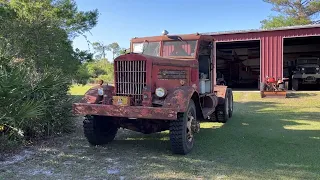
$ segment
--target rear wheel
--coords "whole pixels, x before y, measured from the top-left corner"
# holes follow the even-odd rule
[[[172,151],[175,154],[180,154],[184,155],[189,153],[192,149],[194,144],[194,133],[199,130],[199,123],[197,122],[196,115],[196,108],[193,100],[191,98],[187,111],[184,113],[179,115],[178,119],[175,121],[171,121],[170,124],[170,139]]]
[[[226,95],[224,99],[224,103],[223,104],[219,104],[216,109],[216,112],[215,112],[217,119],[218,122],[225,123],[228,121],[229,117],[229,111],[230,113],[229,108],[230,108],[229,104],[230,100],[229,102],[229,97],[227,93],[226,94]]]
[[[109,121],[108,117],[96,116],[86,116],[84,121],[83,122],[84,134],[88,141],[91,145],[101,145],[106,144],[114,140],[115,137],[118,130],[118,127],[111,121]]]
[[[299,83],[298,79],[292,79],[292,90],[297,91],[298,91],[299,87]]]
[[[227,94],[229,102],[228,105],[229,103],[229,112],[228,115],[229,113],[229,118],[231,118],[233,114],[233,94],[232,89],[228,88],[227,90]]]

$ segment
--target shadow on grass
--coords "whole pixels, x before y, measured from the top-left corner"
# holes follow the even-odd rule
[[[318,154],[320,147],[320,121],[319,112],[300,113],[283,110],[271,110],[268,108],[276,109],[278,103],[272,102],[246,102],[244,103],[235,103],[235,109],[234,116],[225,124],[219,128],[213,127],[202,128],[200,132],[196,137],[195,147],[191,153],[185,156],[171,155],[170,148],[170,144],[167,133],[151,135],[146,135],[138,134],[126,140],[122,139],[114,141],[112,147],[116,148],[120,151],[130,151],[130,149],[137,149],[136,152],[148,152],[143,156],[149,156],[153,155],[158,156],[160,160],[154,162],[176,172],[182,172],[185,174],[194,174],[194,167],[197,166],[204,169],[195,173],[203,176],[221,174],[230,175],[239,173],[246,177],[255,178],[276,178],[280,177],[293,178],[320,178],[320,157]]]
[[[202,129],[198,136],[198,145],[191,157],[206,160],[215,160],[232,168],[241,169],[247,171],[257,170],[261,173],[268,171],[283,171],[286,176],[291,176],[290,172],[300,171],[309,173],[315,175],[320,173],[320,164],[319,166],[320,157],[316,155],[320,145],[320,121],[319,112],[298,113],[281,110],[268,110],[268,108],[275,108],[276,103],[268,102],[248,102],[244,103],[236,103],[235,106],[236,107],[234,117],[219,129]],[[305,178],[304,177],[293,177],[291,178]]]
[[[293,92],[289,92],[291,93],[287,93],[287,98],[299,98],[308,97],[317,96],[317,94],[315,93],[303,93]]]
[[[155,178],[159,175],[171,172],[181,173],[183,177],[188,176],[197,176],[209,179],[216,177],[220,174],[235,178],[250,179],[320,179],[320,157],[318,154],[320,147],[320,121],[319,112],[295,112],[287,108],[281,108],[277,102],[268,102],[253,101],[249,102],[235,102],[235,111],[233,117],[225,124],[217,128],[216,123],[212,123],[212,127],[201,128],[200,133],[196,135],[196,140],[194,148],[192,152],[185,156],[171,155],[169,136],[167,132],[148,135],[144,135],[139,133],[126,133],[122,134],[114,141],[110,144],[106,146],[107,150],[104,149],[88,151],[94,161],[107,155],[111,157],[119,157],[128,164],[134,164],[132,171],[132,177],[135,174],[149,174],[149,177]],[[316,93],[292,93],[295,98],[316,96]],[[167,175],[168,179],[182,179]],[[81,99],[82,96],[75,96],[75,99]]]

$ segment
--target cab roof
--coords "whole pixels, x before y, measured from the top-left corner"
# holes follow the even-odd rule
[[[142,42],[146,41],[151,42],[168,41],[176,41],[180,38],[183,40],[206,40],[210,41],[214,40],[212,36],[208,35],[205,35],[197,33],[196,34],[192,34],[176,35],[163,35],[159,36],[141,37],[136,37],[131,39],[131,42],[134,43]]]

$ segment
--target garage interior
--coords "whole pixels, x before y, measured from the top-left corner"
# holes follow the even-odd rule
[[[304,37],[288,38],[284,38],[283,43],[284,47],[283,48],[283,77],[289,78],[289,90],[293,89],[292,88],[292,72],[293,68],[295,65],[295,61],[297,58],[306,57],[315,57],[320,58],[320,36],[311,36],[309,37]],[[299,85],[299,90],[317,90],[320,88],[319,85],[310,85],[302,84],[304,85]]]
[[[260,40],[253,40],[251,41],[247,41],[225,42],[217,42],[216,47],[217,47],[216,52],[217,74],[217,84],[225,84],[230,87],[235,89],[254,90],[259,90],[260,68]]]

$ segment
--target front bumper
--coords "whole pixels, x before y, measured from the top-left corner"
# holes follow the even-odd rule
[[[98,104],[78,103],[74,103],[73,106],[73,114],[78,115],[96,115],[103,116],[120,117],[131,118],[148,119],[169,120],[176,120],[177,118],[177,113],[178,113],[177,109],[171,108],[154,107],[134,106],[122,106],[108,105]]]

